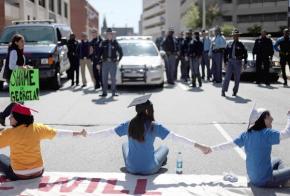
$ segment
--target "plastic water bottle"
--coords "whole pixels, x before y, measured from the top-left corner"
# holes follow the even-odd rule
[[[176,173],[178,174],[182,174],[183,172],[183,166],[182,153],[180,152],[178,152],[176,163]]]

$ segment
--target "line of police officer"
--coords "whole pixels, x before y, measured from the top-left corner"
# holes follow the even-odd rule
[[[97,30],[95,28],[92,32],[93,39],[89,42],[85,33],[82,34],[82,39],[79,43],[76,39],[75,35],[72,33],[67,43],[68,49],[68,56],[71,66],[68,72],[68,77],[72,81],[71,85],[73,86],[75,83],[75,79],[74,75],[76,74],[76,85],[79,86],[79,68],[81,65],[81,74],[83,83],[82,87],[86,87],[87,83],[85,72],[87,66],[91,77],[94,84],[95,89],[102,88],[103,93],[99,96],[103,97],[107,96],[109,76],[110,75],[111,86],[112,92],[112,96],[118,96],[116,89],[116,82],[117,64],[122,59],[123,53],[121,48],[118,43],[113,37],[113,32],[111,28],[108,28],[106,32],[106,39],[104,40],[98,34]]]

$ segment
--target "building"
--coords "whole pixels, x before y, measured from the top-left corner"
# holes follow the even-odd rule
[[[72,24],[71,22],[71,27],[77,38],[80,39],[83,32],[86,32],[88,36],[91,40],[92,37],[91,34],[92,29],[96,29],[98,32],[99,28],[99,14],[97,10],[86,0],[73,0],[73,3],[71,3],[71,18]]]
[[[258,25],[269,32],[279,32],[281,28],[288,26],[288,0],[221,0],[220,5],[221,9],[221,13],[223,14],[221,22],[226,23],[233,24],[234,26],[239,28],[242,33],[247,33],[249,27],[253,27],[254,25]]]
[[[114,32],[114,36],[128,36],[135,35],[134,30],[134,28],[132,27],[112,27],[112,29]],[[106,18],[105,16],[104,18],[102,27],[101,32],[102,35],[105,36],[107,28],[108,28]]]
[[[173,26],[176,32],[180,31],[180,0],[143,0],[142,27],[142,34],[145,35],[150,35],[154,37],[160,36],[160,33],[162,29],[166,30],[170,27]]]
[[[63,23],[69,25],[71,20],[70,11],[70,0],[0,0],[0,30],[1,32],[6,25],[10,25],[12,21],[17,20],[46,20],[51,19],[58,23]]]

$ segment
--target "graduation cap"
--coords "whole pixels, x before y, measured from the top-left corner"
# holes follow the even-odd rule
[[[134,106],[136,106],[136,112],[139,113],[140,113],[147,109],[153,105],[150,101],[151,100],[149,100],[152,94],[147,94],[149,95],[145,95],[134,99],[128,106],[128,108]]]
[[[251,112],[249,119],[248,129],[250,126],[251,125],[255,124],[255,123],[261,116],[265,111],[268,111],[264,108],[256,108],[256,104],[254,104],[254,105]]]
[[[12,112],[13,112],[23,115],[27,116],[31,116],[31,111],[36,112],[38,113],[39,112],[35,110],[27,107],[21,104],[17,103],[15,103],[11,111]]]

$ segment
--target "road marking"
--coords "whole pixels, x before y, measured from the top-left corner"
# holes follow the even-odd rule
[[[225,130],[221,125],[214,121],[213,123],[214,125],[224,138],[228,141],[233,141],[233,139]],[[246,156],[244,152],[241,148],[237,147],[234,148],[234,149],[239,155],[243,160],[246,160]]]
[[[182,90],[187,91],[189,90],[189,86],[186,85],[182,83],[177,83],[177,86],[181,88]]]

